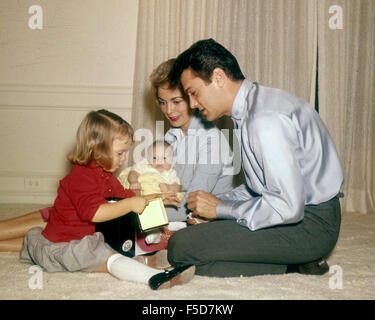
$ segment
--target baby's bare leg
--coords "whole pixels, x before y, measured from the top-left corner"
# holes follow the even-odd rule
[[[46,224],[43,220],[39,210],[34,212],[24,215],[10,219],[0,221],[0,241],[6,240],[10,240],[14,239],[23,238],[30,229],[34,227],[40,227],[44,228]]]

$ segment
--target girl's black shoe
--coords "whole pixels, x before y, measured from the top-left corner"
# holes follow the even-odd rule
[[[172,287],[177,285],[181,285],[186,283],[190,281],[194,277],[195,271],[195,265],[187,265],[189,266],[177,267],[170,270],[166,270],[153,276],[149,280],[149,285],[152,290],[164,289]]]

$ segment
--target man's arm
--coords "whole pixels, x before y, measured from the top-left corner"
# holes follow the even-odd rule
[[[261,191],[257,196],[247,200],[223,200],[218,207],[218,217],[221,217],[221,206],[230,207],[230,211],[222,214],[228,214],[238,222],[252,230],[283,224],[296,223],[303,218],[305,198],[304,183],[299,161],[303,161],[303,153],[301,149],[296,128],[291,118],[286,115],[272,114],[266,113],[247,125],[247,131],[249,135],[248,141],[242,141],[250,156],[259,166],[259,172],[251,175]]]
[[[219,213],[221,218],[234,219],[229,215],[224,214],[231,211],[232,203],[233,202],[241,200],[249,200],[253,198],[253,196],[251,192],[246,185],[247,184],[242,184],[228,193],[216,197],[209,193],[201,190],[194,192],[190,193],[187,199],[188,208],[192,211],[193,216],[199,216],[208,219],[215,219],[219,216],[216,215]]]
[[[289,118],[275,118],[267,116],[252,124],[248,130],[251,134],[252,155],[261,166],[262,170],[262,175],[257,183],[261,185],[261,194],[252,196],[247,190],[245,186],[241,186],[230,193],[228,197],[216,202],[209,201],[209,196],[200,194],[200,197],[190,198],[188,205],[194,209],[196,215],[213,217],[213,209],[217,218],[228,219],[234,219],[240,224],[246,226],[251,230],[255,230],[276,225],[299,222],[303,217],[305,198],[303,179],[298,161],[297,153],[299,146],[294,128]],[[204,213],[203,208],[208,212]]]

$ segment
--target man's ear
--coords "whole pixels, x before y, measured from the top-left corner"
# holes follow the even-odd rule
[[[217,68],[214,69],[212,74],[211,81],[215,83],[220,88],[224,86],[228,78],[226,74],[222,69],[217,67]]]

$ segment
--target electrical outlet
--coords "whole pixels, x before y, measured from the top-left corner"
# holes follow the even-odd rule
[[[35,178],[27,177],[26,179],[25,177],[24,184],[25,190],[30,191],[37,191],[41,189],[42,185],[41,180],[37,178]]]

